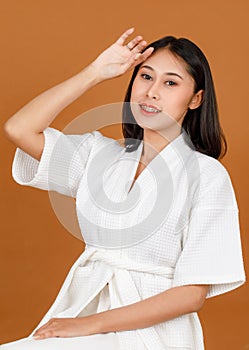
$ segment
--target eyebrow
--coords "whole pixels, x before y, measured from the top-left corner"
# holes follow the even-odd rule
[[[170,76],[176,76],[183,80],[183,79],[179,74],[172,72],[166,72],[163,74]],[[151,66],[145,65],[144,65],[139,68],[146,68],[152,71],[154,71],[154,70]]]

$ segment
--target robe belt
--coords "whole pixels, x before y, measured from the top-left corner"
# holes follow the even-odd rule
[[[174,271],[174,267],[145,264],[138,262],[120,254],[120,252],[103,250],[96,249],[94,253],[88,257],[88,261],[100,261],[117,269],[121,269],[140,272],[149,273],[156,275],[160,275],[173,280]]]
[[[114,251],[109,251],[96,249],[88,258],[88,261],[98,261],[112,267],[113,271],[113,276],[109,282],[109,289],[110,293],[114,293],[114,289],[116,292],[117,298],[122,303],[116,307],[120,307],[138,302],[144,299],[138,289],[129,271],[149,273],[162,276],[168,279],[173,279],[174,272],[174,268],[167,266],[159,266],[140,263],[125,256],[122,256],[120,252]],[[148,350],[164,350],[165,346],[155,328],[152,325],[151,327],[141,328],[130,331],[125,331],[119,332],[120,342],[120,350],[126,350],[126,338],[133,337],[132,332],[137,332],[140,336]]]

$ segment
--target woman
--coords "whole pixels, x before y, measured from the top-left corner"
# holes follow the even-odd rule
[[[197,313],[203,305],[206,298],[225,293],[241,286],[245,281],[245,276],[241,246],[237,202],[228,172],[218,160],[222,151],[222,142],[227,146],[218,119],[214,87],[208,63],[200,49],[189,40],[166,37],[149,45],[139,35],[125,45],[126,39],[134,32],[132,27],[82,71],[64,82],[42,93],[16,113],[5,124],[6,135],[17,147],[13,165],[13,178],[20,184],[58,192],[76,198],[76,211],[83,237],[86,244],[85,250],[72,267],[53,305],[29,337],[1,346],[10,350],[35,349],[140,349],[163,349],[200,350],[204,349],[202,329]],[[67,135],[49,126],[59,112],[88,89],[101,82],[121,75],[135,67],[127,92],[123,112],[123,131],[126,147],[96,131],[77,135]]]

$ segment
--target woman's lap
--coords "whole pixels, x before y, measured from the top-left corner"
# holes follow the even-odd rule
[[[108,333],[85,336],[68,338],[49,338],[41,340],[36,340],[31,337],[24,338],[19,340],[1,345],[0,349],[7,350],[83,350],[118,350],[118,335],[113,332]]]

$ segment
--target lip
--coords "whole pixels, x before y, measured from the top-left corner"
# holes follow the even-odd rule
[[[140,107],[141,105],[144,106],[156,109],[159,111],[161,111],[161,109],[157,106],[151,104],[143,103],[139,103]]]
[[[161,112],[161,109],[154,105],[149,104],[145,103],[139,103],[139,105],[141,113],[142,113],[147,116],[150,116],[158,114]],[[150,112],[143,109],[142,110],[142,106],[143,106],[155,109],[159,112]]]

